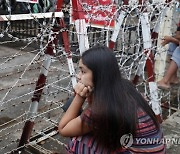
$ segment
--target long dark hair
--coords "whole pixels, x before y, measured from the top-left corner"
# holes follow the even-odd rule
[[[151,117],[155,124],[158,129],[159,126],[154,113],[151,109],[148,104],[131,82],[127,80],[122,78],[121,75],[116,58],[114,54],[109,48],[102,46],[96,46],[84,52],[82,56],[82,60],[83,64],[87,66],[93,73],[94,92],[93,97],[93,102],[91,107],[92,109],[92,117],[94,125],[93,124],[94,130],[93,129],[94,135],[99,143],[110,150],[114,150],[121,147],[120,142],[120,138],[122,135],[130,133],[134,135],[136,134],[137,124],[137,110],[139,106]]]

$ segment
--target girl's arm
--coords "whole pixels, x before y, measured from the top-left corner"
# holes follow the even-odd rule
[[[82,106],[85,101],[86,98],[85,97],[90,90],[81,83],[78,83],[76,87],[75,88],[76,93],[75,97],[72,102],[70,106],[62,118],[60,122],[58,127],[59,133],[63,136],[69,137],[80,136],[87,133],[91,131],[91,129],[87,124],[82,121],[79,115],[79,112]]]

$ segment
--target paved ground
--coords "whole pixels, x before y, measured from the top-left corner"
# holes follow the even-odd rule
[[[164,131],[164,135],[167,140],[167,152],[168,154],[172,154],[179,153],[180,149],[180,111],[179,111],[175,113],[166,120],[163,122],[162,126]]]
[[[9,152],[17,147],[27,116],[27,112],[30,106],[32,97],[36,86],[36,82],[40,73],[40,69],[42,62],[43,58],[37,56],[37,51],[32,53],[25,51],[20,51],[16,49],[3,46],[0,46],[0,112],[0,153],[5,154],[3,153]],[[47,150],[59,151],[63,151],[64,147],[60,144],[63,144],[65,139],[61,138],[54,129],[55,129],[63,113],[61,107],[68,97],[69,92],[64,90],[71,90],[70,82],[69,73],[67,72],[68,68],[63,57],[59,57],[58,60],[53,58],[49,71],[48,76],[46,80],[46,87],[44,88],[38,108],[38,112],[32,133],[33,138],[32,141],[41,145],[41,150],[36,143],[36,148],[28,146],[27,150],[28,149],[40,149],[40,151],[43,151],[43,146],[47,148]],[[47,137],[49,140],[44,141]],[[41,141],[35,141],[38,139]]]

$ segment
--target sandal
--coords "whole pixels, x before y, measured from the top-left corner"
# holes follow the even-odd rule
[[[166,85],[162,85],[158,83],[157,82],[157,87],[160,89],[166,90],[170,90],[171,87]]]
[[[175,85],[179,85],[180,83],[180,81],[175,81],[177,82],[170,82],[170,84]]]

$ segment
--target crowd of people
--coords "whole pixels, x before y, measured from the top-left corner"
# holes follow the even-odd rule
[[[15,0],[11,0],[6,2],[6,0],[0,0],[0,14],[7,14],[11,13],[7,11],[11,11],[12,14],[16,14],[33,13],[38,13],[45,12],[54,11],[56,3],[56,0],[39,0],[38,3],[32,3],[22,2],[24,1],[20,2]],[[8,10],[8,8],[9,7],[12,9]],[[30,9],[29,7],[30,5]]]

